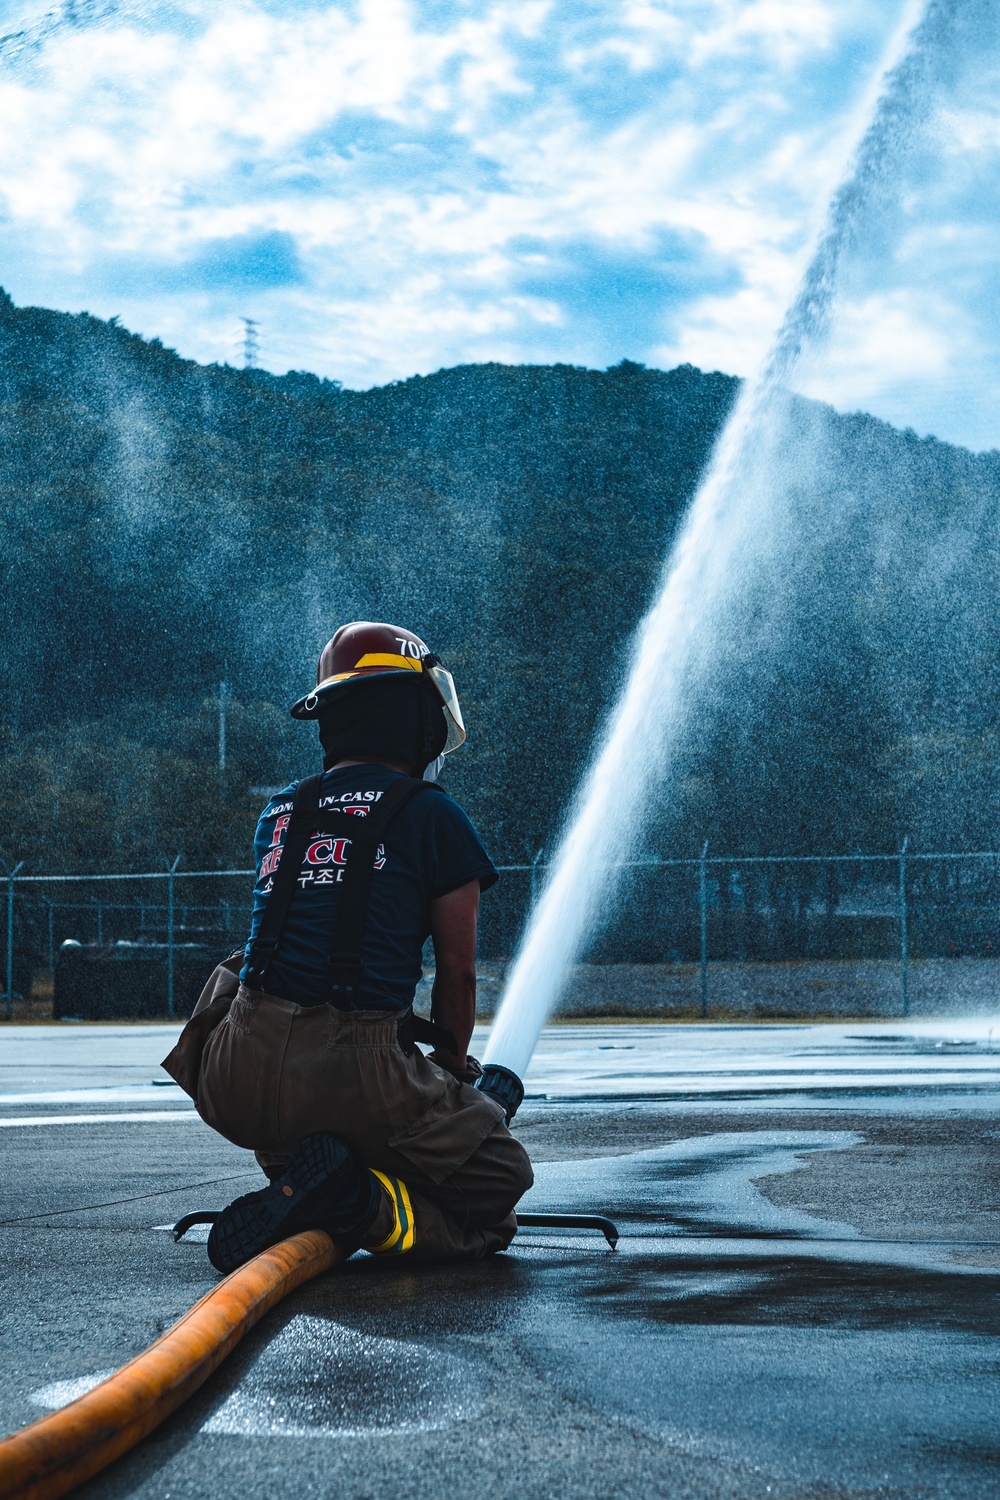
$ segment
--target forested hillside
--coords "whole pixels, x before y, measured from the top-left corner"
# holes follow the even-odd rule
[[[0,755],[1,854],[39,869],[158,868],[177,849],[199,866],[246,863],[259,787],[305,772],[315,763],[314,731],[288,719],[287,705],[311,683],[318,649],[343,619],[380,616],[416,628],[454,669],[469,720],[470,744],[449,763],[446,784],[471,808],[498,859],[520,862],[550,842],[626,660],[627,645],[736,389],[734,379],[684,366],[665,374],[625,362],[605,372],[568,367],[465,366],[358,394],[310,376],[198,366],[109,322],[11,305],[0,303],[0,402],[4,665]],[[819,557],[804,545],[772,614],[771,648],[728,668],[729,689],[700,705],[668,814],[651,821],[651,841],[688,854],[706,838],[726,851],[890,848],[902,834],[959,848],[994,840],[998,822],[996,551],[1000,456],[969,454],[862,417],[809,410],[824,425],[834,458],[817,480],[844,523]],[[223,676],[232,684],[226,771],[218,770],[216,693]]]

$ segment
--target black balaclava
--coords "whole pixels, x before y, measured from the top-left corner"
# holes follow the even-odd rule
[[[319,734],[324,753],[324,769],[330,769],[339,759],[392,760],[408,766],[417,777],[442,753],[448,735],[444,713],[433,689],[418,673],[392,673],[353,679],[334,692],[319,713]]]

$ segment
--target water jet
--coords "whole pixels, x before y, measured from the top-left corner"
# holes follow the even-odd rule
[[[908,5],[870,91],[875,101],[859,123],[845,173],[832,198],[800,284],[757,375],[746,382],[720,436],[675,545],[664,566],[656,599],[636,632],[627,677],[570,811],[555,855],[516,956],[483,1061],[503,1064],[523,1077],[543,1024],[565,990],[569,969],[611,903],[655,795],[669,778],[696,687],[710,676],[718,642],[735,610],[750,605],[791,534],[801,453],[794,453],[794,399],[788,385],[804,350],[820,343],[832,317],[841,260],[885,187],[897,155],[924,118],[931,103],[936,62],[947,54],[958,9],[954,0],[929,0],[926,6]]]

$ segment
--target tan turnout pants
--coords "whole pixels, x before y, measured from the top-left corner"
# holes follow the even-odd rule
[[[204,1120],[233,1143],[254,1150],[264,1171],[274,1175],[306,1136],[324,1130],[343,1137],[367,1166],[405,1181],[413,1206],[415,1237],[411,1255],[424,1259],[481,1257],[506,1248],[516,1232],[515,1204],[534,1181],[528,1155],[506,1128],[502,1108],[486,1094],[460,1083],[426,1059],[417,1047],[406,1053],[398,1037],[399,1012],[342,1012],[330,1006],[304,1007],[241,986],[226,1017],[211,1034],[202,1056],[196,1107]]]

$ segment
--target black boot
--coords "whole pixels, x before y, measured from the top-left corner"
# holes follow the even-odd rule
[[[376,1216],[383,1192],[375,1176],[357,1160],[346,1142],[330,1133],[317,1133],[305,1139],[288,1162],[283,1175],[259,1191],[242,1196],[227,1207],[213,1225],[208,1240],[208,1256],[215,1269],[227,1274],[264,1250],[305,1229],[322,1228],[335,1239],[356,1249]]]

